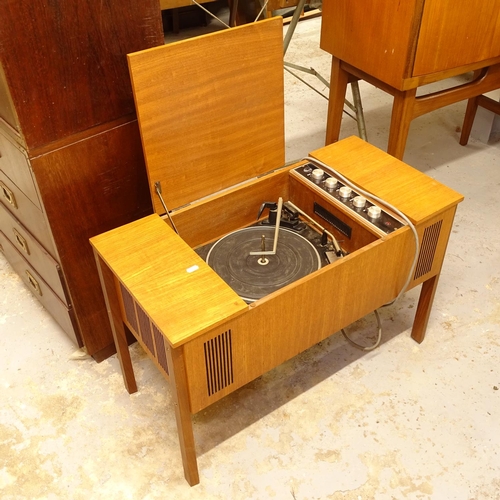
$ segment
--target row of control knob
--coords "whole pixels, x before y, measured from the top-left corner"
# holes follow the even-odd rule
[[[327,192],[333,192],[337,187],[339,183],[336,178],[329,176],[324,180],[323,185]],[[367,202],[366,198],[355,193],[355,196],[350,200],[354,207],[361,209],[364,208]],[[324,169],[316,168],[311,171],[310,176],[317,183],[322,182],[325,175]],[[350,198],[353,192],[350,187],[343,185],[338,189],[339,198],[346,200]],[[378,219],[381,215],[381,208],[375,205],[373,205],[367,208],[367,215],[372,219]]]

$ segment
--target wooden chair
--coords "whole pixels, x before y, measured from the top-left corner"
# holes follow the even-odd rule
[[[478,106],[480,106],[499,115],[500,115],[500,102],[494,100],[484,95],[480,95],[468,100],[468,102],[464,119],[461,136],[459,141],[461,145],[467,145],[477,110]]]

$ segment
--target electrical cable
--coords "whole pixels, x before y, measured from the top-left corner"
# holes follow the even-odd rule
[[[417,232],[415,226],[405,214],[388,202],[365,190],[357,186],[335,169],[321,161],[311,157],[305,157],[303,159],[330,171],[345,184],[350,187],[358,193],[376,201],[380,204],[397,214],[405,221],[410,228],[414,237],[415,246],[414,257],[405,282],[400,291],[394,300],[384,305],[385,306],[394,304],[404,293],[412,278],[417,263],[419,250],[419,241]]]
[[[400,216],[407,224],[411,229],[414,239],[415,245],[414,256],[405,282],[395,299],[390,302],[383,305],[382,307],[386,307],[393,304],[399,300],[406,290],[414,274],[417,263],[420,245],[417,231],[414,225],[405,214],[388,202],[365,190],[356,185],[339,172],[332,167],[315,158],[309,157],[302,158],[332,173],[346,185],[350,187],[358,193],[371,199]],[[369,351],[375,349],[380,344],[382,333],[382,328],[379,314],[376,309],[374,313],[376,317],[378,326],[378,338],[373,346],[365,347],[358,344],[351,340],[342,328],[341,331],[343,335],[349,343],[355,347],[364,351]]]
[[[382,336],[382,329],[380,317],[378,311],[374,310],[375,315],[377,320],[378,329],[378,333],[376,342],[371,346],[363,346],[355,342],[349,338],[345,331],[345,329],[341,329],[341,332],[346,340],[355,347],[364,351],[369,351],[373,350],[379,346]]]

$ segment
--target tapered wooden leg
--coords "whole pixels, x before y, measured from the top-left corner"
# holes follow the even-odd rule
[[[462,130],[459,142],[463,146],[467,145],[476,114],[478,106],[479,97],[477,96],[468,100],[468,101],[463,123]]]
[[[94,252],[101,285],[103,292],[110,323],[125,386],[129,393],[133,393],[137,391],[137,387],[128,345],[127,338],[122,319],[119,299],[116,287],[116,283],[114,275],[108,267],[102,260],[96,252]]]
[[[412,330],[411,336],[416,342],[420,343],[424,340],[428,322],[437,286],[440,275],[436,275],[429,279],[422,284],[422,286],[416,313]]]
[[[326,138],[325,145],[338,141],[340,133],[344,102],[346,94],[349,74],[341,68],[341,61],[333,56],[332,62],[328,108],[326,134]]]
[[[411,122],[413,118],[413,108],[415,103],[416,89],[412,89],[395,93],[391,119],[388,146],[387,152],[398,159],[403,159],[407,138]]]
[[[184,354],[184,350],[182,346],[173,350],[169,345],[167,351],[167,358],[169,366],[170,380],[175,408],[176,420],[185,477],[190,486],[195,485],[199,483],[199,479],[193,429],[188,394],[188,386]]]

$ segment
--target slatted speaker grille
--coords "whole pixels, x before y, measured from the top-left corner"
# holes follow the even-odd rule
[[[431,271],[438,243],[443,220],[441,220],[425,228],[422,240],[419,256],[415,270],[414,277],[415,280]]]
[[[168,376],[169,373],[168,366],[165,347],[164,337],[158,329],[153,323],[152,325],[152,329],[156,347],[157,360],[161,367],[162,367]]]
[[[208,394],[210,396],[223,389],[233,383],[233,363],[232,346],[231,329],[223,333],[204,343],[205,362]]]
[[[154,357],[155,355],[155,351],[154,347],[150,321],[148,317],[141,307],[136,304],[136,308],[139,325],[139,332],[144,343],[147,348]]]
[[[123,306],[125,314],[125,318],[135,337],[140,340],[148,353],[156,360],[167,376],[169,375],[168,363],[167,358],[165,340],[161,332],[150,320],[148,316],[122,284],[120,284]]]
[[[134,301],[132,297],[122,284],[120,284],[121,290],[122,299],[126,318],[129,324],[134,330],[136,332],[138,331],[136,315],[135,312]]]

